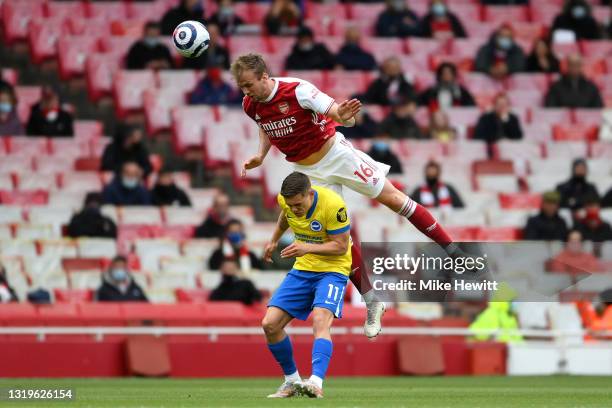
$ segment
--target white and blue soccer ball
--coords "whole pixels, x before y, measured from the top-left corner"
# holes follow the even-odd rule
[[[194,58],[198,57],[209,47],[210,41],[210,36],[205,26],[201,22],[191,20],[183,22],[176,27],[173,34],[173,38],[174,46],[181,55],[188,58]]]

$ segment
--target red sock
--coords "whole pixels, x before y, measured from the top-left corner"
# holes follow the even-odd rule
[[[368,292],[372,289],[372,286],[367,273],[361,254],[360,246],[353,241],[351,250],[352,258],[352,269],[353,273],[351,274],[350,279],[359,292],[362,295]]]
[[[407,201],[400,211],[400,215],[404,215],[417,229],[429,238],[444,248],[453,242],[450,236],[427,209],[421,205],[407,198]]]

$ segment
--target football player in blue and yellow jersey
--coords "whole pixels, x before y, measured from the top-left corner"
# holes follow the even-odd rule
[[[266,246],[264,257],[268,261],[280,238],[289,227],[294,231],[295,241],[280,252],[283,258],[296,257],[294,266],[272,297],[262,324],[269,348],[285,374],[285,381],[271,398],[285,398],[300,394],[319,398],[323,397],[322,384],[332,353],[330,329],[334,318],[341,318],[345,287],[351,270],[350,222],[345,204],[341,196],[329,189],[311,185],[309,178],[303,173],[293,172],[283,182],[278,199],[281,211],[276,228],[270,241]],[[307,380],[301,381],[293,357],[291,342],[283,328],[294,318],[305,320],[313,312],[313,329],[315,338],[312,351],[312,376]]]

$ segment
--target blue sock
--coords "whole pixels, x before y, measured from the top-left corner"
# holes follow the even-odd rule
[[[316,376],[322,379],[324,379],[331,357],[333,349],[333,345],[331,341],[326,339],[320,338],[316,338],[314,341],[312,351],[312,375]]]
[[[284,339],[277,343],[273,344],[268,344],[268,348],[274,356],[276,360],[282,368],[285,375],[289,375],[294,373],[297,371],[293,356],[291,341],[287,335]]]

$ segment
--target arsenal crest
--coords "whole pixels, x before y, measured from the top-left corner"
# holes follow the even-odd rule
[[[289,108],[289,106],[288,102],[282,102],[278,104],[278,107],[281,113],[285,114],[288,112]]]

